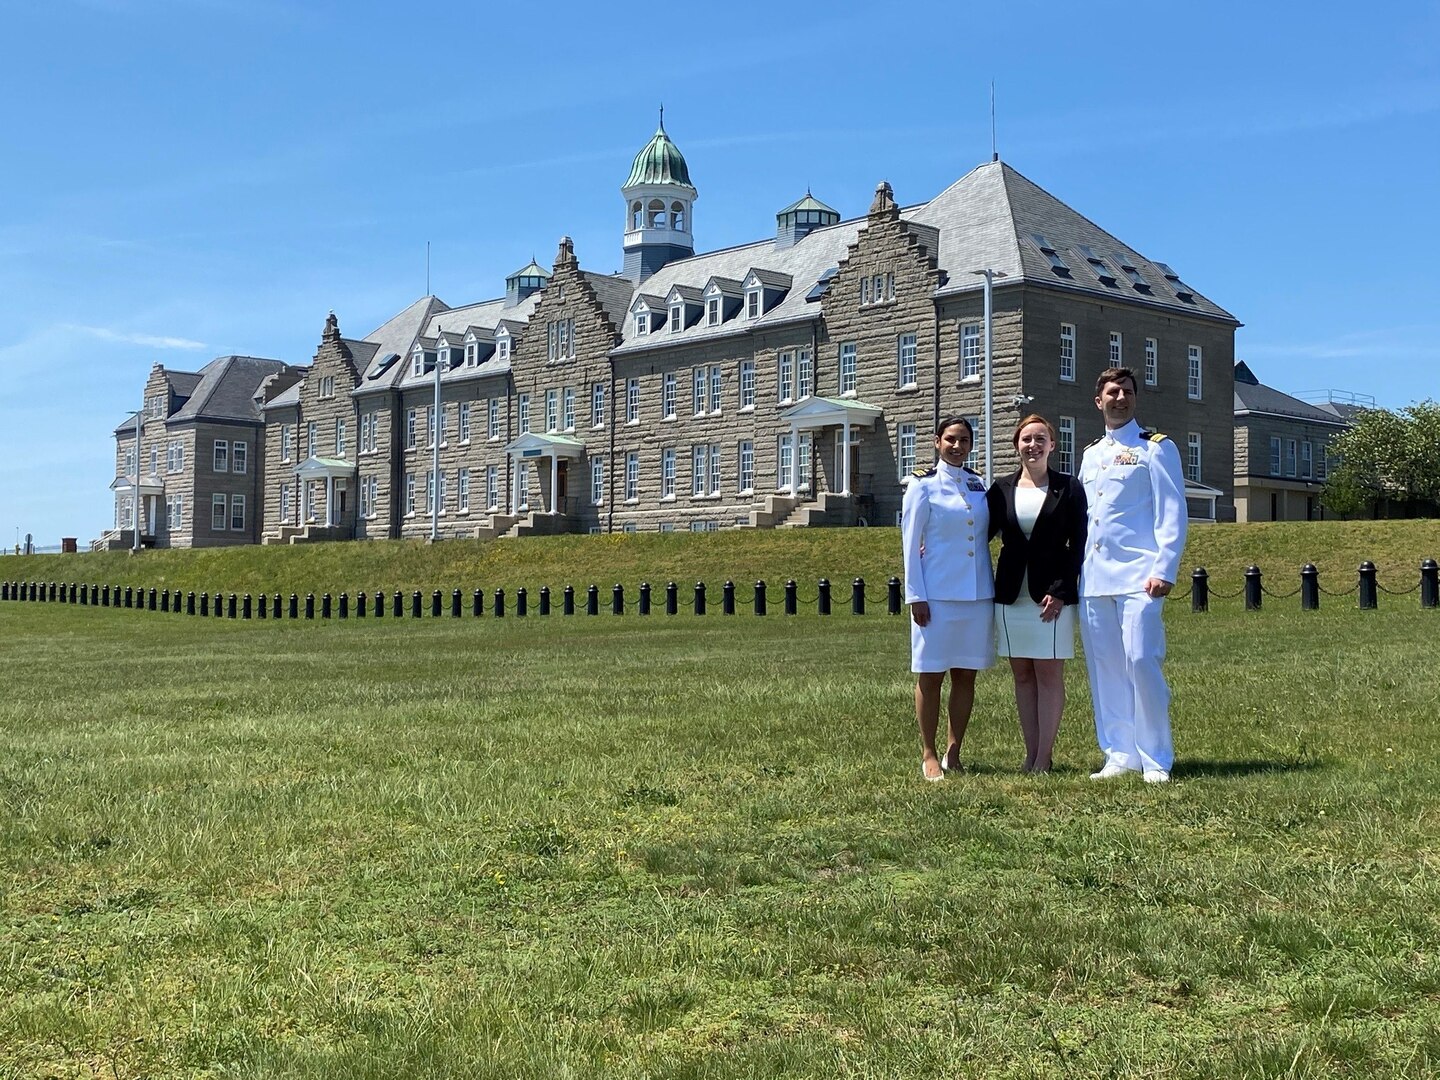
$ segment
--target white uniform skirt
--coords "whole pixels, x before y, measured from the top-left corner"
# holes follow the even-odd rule
[[[1075,606],[1067,603],[1056,620],[1046,623],[1041,620],[1041,609],[1023,587],[1020,595],[1013,604],[994,604],[994,628],[1000,657],[1067,660],[1073,658],[1077,619]]]
[[[928,626],[920,627],[911,618],[912,673],[938,673],[954,668],[981,669],[991,667],[996,661],[990,599],[966,601],[932,600],[928,602],[930,617]]]

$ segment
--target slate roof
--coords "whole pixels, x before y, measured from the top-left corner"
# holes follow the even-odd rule
[[[208,420],[231,420],[261,422],[261,413],[254,399],[257,388],[266,377],[290,367],[284,361],[262,358],[232,355],[217,358],[201,369],[199,382],[185,404],[167,418],[167,425]]]
[[[202,379],[201,373],[193,372],[172,371],[166,370],[167,379],[172,390],[177,396],[190,397]]]
[[[397,385],[404,372],[408,370],[408,354],[416,338],[433,315],[450,309],[435,296],[425,296],[410,305],[363,339],[376,346],[355,393],[390,388]],[[372,380],[371,374],[378,372],[384,359],[393,352],[402,358]]]
[[[1234,386],[1234,411],[1236,416],[1262,414],[1288,417],[1337,426],[1346,426],[1347,420],[1319,406],[1308,403],[1261,383],[1245,363],[1241,362],[1236,364]]]

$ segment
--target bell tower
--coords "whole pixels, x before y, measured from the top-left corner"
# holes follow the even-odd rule
[[[685,159],[664,129],[662,107],[659,127],[652,138],[635,157],[630,176],[621,189],[626,205],[626,224],[624,236],[624,275],[638,284],[669,262],[693,255],[692,207],[699,194],[691,183]]]

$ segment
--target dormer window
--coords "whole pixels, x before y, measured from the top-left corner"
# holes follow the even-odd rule
[[[719,296],[708,298],[706,305],[706,326],[716,326],[720,324],[721,320],[721,300]]]
[[[683,305],[677,304],[671,306],[669,310],[669,326],[670,332],[675,333],[680,331],[684,328]]]
[[[755,288],[746,291],[746,307],[747,317],[753,319],[759,317],[762,312],[762,294],[760,288]]]
[[[464,362],[467,367],[471,367],[476,366],[478,359],[478,343],[472,340],[465,344]]]
[[[417,377],[423,374],[424,370],[424,352],[422,348],[417,347],[412,354],[412,375]]]
[[[497,335],[496,344],[497,358],[501,360],[507,360],[511,357],[512,344],[512,340],[509,334],[503,332]]]
[[[442,347],[438,352],[437,357],[437,362],[441,370],[448,370],[450,367],[450,361],[451,353],[449,347]]]
[[[638,336],[644,336],[649,334],[650,328],[650,316],[648,310],[640,310],[635,315],[635,331]]]

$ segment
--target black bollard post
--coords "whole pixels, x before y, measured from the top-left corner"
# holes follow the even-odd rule
[[[722,615],[733,616],[735,612],[735,586],[733,580],[726,580],[722,586]]]
[[[422,596],[419,590],[412,590],[411,617],[417,619],[422,618]]]
[[[857,577],[852,584],[852,615],[865,615],[865,583],[863,578]]]
[[[170,593],[169,588],[162,590],[160,600],[161,604],[160,609],[162,613],[168,613],[170,609],[169,603],[170,601]]]
[[[253,612],[253,602],[251,593],[245,593],[242,599],[242,618],[245,620],[251,620]]]
[[[110,607],[110,587],[108,584],[103,586],[102,593],[102,606],[106,607]],[[26,598],[26,588],[22,583],[21,590],[21,596],[22,600]]]
[[[273,618],[278,621],[282,618],[282,598],[281,594],[277,592],[273,598]]]
[[[357,619],[366,617],[367,612],[367,597],[364,590],[357,590],[355,601],[355,616]]]
[[[451,599],[451,618],[460,618],[462,614],[462,595],[460,589],[456,588],[452,590]]]
[[[651,585],[647,582],[642,582],[639,587],[638,613],[642,616],[648,616],[651,612]]]
[[[295,620],[299,618],[299,601],[298,594],[292,592],[289,597],[288,612],[288,616],[291,620]]]
[[[228,594],[227,609],[227,617],[232,620],[237,617],[237,609],[238,599],[236,594],[232,593]]]
[[[431,618],[439,618],[442,614],[442,595],[440,590],[436,589],[432,591],[431,604]]]
[[[694,614],[698,616],[703,616],[706,612],[706,587],[703,581],[696,583],[694,590]]]
[[[73,605],[77,602],[77,584],[72,582],[70,585],[69,594],[69,603]]]
[[[332,598],[330,593],[326,592],[321,596],[321,618],[328,621],[332,616]]]
[[[1257,565],[1251,565],[1244,572],[1245,607],[1247,611],[1258,611],[1262,609],[1263,597],[1263,573]]]
[[[1432,558],[1426,558],[1420,566],[1421,581],[1420,594],[1421,608],[1435,608],[1440,605],[1440,565]]]
[[[901,582],[899,578],[892,576],[887,583],[887,612],[891,615],[900,615],[903,607]]]
[[[573,616],[575,612],[575,600],[574,587],[571,585],[566,585],[562,594],[562,613],[566,616]]]
[[[478,588],[473,590],[472,599],[472,617],[479,618],[483,616],[484,612],[484,593],[482,589]]]
[[[831,584],[828,578],[821,578],[818,583],[817,608],[818,614],[827,616],[831,614]]]
[[[132,608],[133,600],[133,587],[126,585],[124,595],[124,607],[128,609]],[[40,599],[43,603],[46,598],[45,591],[45,587],[42,582],[40,589]]]
[[[1372,610],[1378,608],[1376,568],[1372,561],[1366,560],[1359,566],[1359,607],[1364,610]]]
[[[392,595],[392,603],[391,610],[393,618],[402,618],[404,611],[403,594],[400,590],[395,590]]]
[[[338,597],[338,618],[342,620],[348,619],[349,615],[349,598],[348,591],[342,591]]]
[[[267,595],[262,592],[257,596],[257,617],[263,620],[267,618]]]
[[[678,610],[678,587],[677,583],[673,581],[669,581],[666,586],[666,615],[671,616],[676,615]]]
[[[551,604],[551,591],[548,585],[541,587],[539,594],[539,616],[549,616]]]
[[[191,590],[187,595],[186,602],[186,614],[192,616],[196,615],[196,594]]]
[[[505,611],[505,592],[503,588],[498,588],[494,591],[493,606],[493,613],[496,618],[503,618]]]
[[[798,587],[795,579],[787,579],[784,588],[784,614],[788,616],[796,616],[798,609]]]
[[[1192,572],[1192,612],[1201,613],[1208,612],[1208,572],[1201,566]]]
[[[758,616],[763,616],[767,614],[766,583],[762,580],[756,580],[754,588],[754,613]]]
[[[208,591],[200,593],[200,616],[204,617],[208,617],[210,612],[209,609],[210,603]]]
[[[623,615],[625,607],[624,598],[624,589],[622,584],[616,583],[612,589],[612,615]]]
[[[598,586],[592,584],[587,588],[586,605],[586,614],[589,616],[594,616],[598,614]]]
[[[1318,610],[1320,605],[1319,595],[1318,570],[1313,564],[1307,563],[1302,568],[1300,573],[1301,581],[1301,610]]]
[[[383,618],[385,611],[385,598],[383,592],[377,590],[374,595],[374,617],[378,619]]]
[[[307,593],[305,600],[305,620],[313,620],[315,616],[315,597],[313,593]]]
[[[522,586],[516,589],[515,602],[515,613],[516,617],[526,617],[528,610],[528,592],[526,587]]]
[[[157,610],[157,591],[153,586],[147,590],[147,610],[153,611]]]

